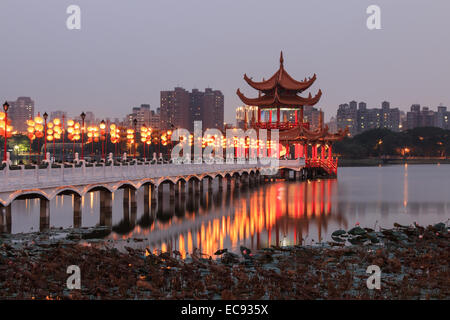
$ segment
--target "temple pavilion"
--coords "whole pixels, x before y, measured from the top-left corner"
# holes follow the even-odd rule
[[[237,94],[245,105],[258,107],[257,119],[251,119],[251,127],[255,129],[278,129],[282,153],[279,155],[294,159],[305,158],[306,166],[323,168],[329,173],[336,173],[337,159],[332,158],[332,143],[341,140],[348,134],[348,130],[341,130],[333,134],[329,132],[329,128],[323,122],[323,112],[320,110],[319,124],[317,128],[311,129],[310,123],[304,121],[303,111],[305,106],[313,106],[318,103],[322,95],[320,88],[314,96],[310,93],[305,97],[301,95],[312,86],[317,78],[316,74],[299,82],[291,77],[284,67],[283,53],[281,51],[278,70],[269,78],[260,82],[255,81],[245,74],[244,79],[248,85],[258,91],[258,95],[255,99],[247,97],[238,89]]]

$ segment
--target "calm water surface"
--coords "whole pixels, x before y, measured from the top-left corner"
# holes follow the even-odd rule
[[[378,226],[391,227],[393,223],[408,224],[415,222],[424,225],[447,221],[450,217],[450,165],[406,165],[400,166],[340,168],[338,179],[303,182],[275,182],[265,184],[259,187],[228,192],[224,186],[223,192],[219,192],[216,185],[211,195],[206,192],[202,197],[195,198],[187,193],[185,202],[169,203],[168,195],[161,207],[144,204],[144,193],[142,188],[136,192],[137,209],[123,202],[123,190],[116,191],[113,196],[111,232],[106,239],[116,239],[118,247],[132,244],[138,247],[148,247],[152,250],[179,250],[183,255],[197,247],[203,252],[211,255],[219,248],[236,248],[242,245],[252,248],[266,247],[275,244],[289,245],[303,242],[309,244],[330,239],[330,233],[339,228],[348,229],[358,223],[370,227]],[[29,199],[12,202],[11,233],[39,231],[40,199]],[[73,225],[73,199],[71,195],[59,196],[50,202],[50,226],[67,228]],[[100,192],[91,192],[82,198],[82,227],[92,227],[100,224]],[[144,239],[137,243],[134,238]]]

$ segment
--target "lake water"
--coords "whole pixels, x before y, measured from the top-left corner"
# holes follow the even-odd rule
[[[408,224],[415,222],[424,225],[447,221],[450,217],[450,165],[405,165],[401,166],[361,167],[339,168],[338,179],[301,182],[288,182],[280,181],[264,184],[258,187],[227,191],[226,186],[221,193],[215,184],[212,194],[205,192],[201,198],[186,194],[186,200],[169,203],[167,196],[161,209],[144,202],[144,189],[136,190],[137,208],[123,202],[124,189],[113,193],[111,232],[106,238],[115,240],[118,247],[128,246],[147,247],[153,250],[179,250],[183,255],[197,247],[203,252],[211,255],[219,248],[237,248],[242,245],[252,248],[266,247],[275,244],[288,245],[302,243],[310,244],[330,239],[330,234],[339,228],[348,229],[358,223],[362,226],[373,227],[377,226],[392,227],[393,223]],[[40,223],[40,199],[26,199],[12,202],[10,233],[38,231]],[[50,226],[67,228],[73,225],[73,197],[69,195],[55,197],[50,203]],[[82,209],[81,226],[88,227],[99,225],[100,221],[100,192],[91,192],[82,198]],[[9,229],[3,225],[0,230]],[[5,223],[6,217],[0,219]]]

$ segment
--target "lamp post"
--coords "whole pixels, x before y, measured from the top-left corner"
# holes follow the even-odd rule
[[[47,143],[47,121],[48,115],[46,112],[43,114],[44,120],[44,160],[48,160],[47,157],[47,147],[46,149]]]
[[[105,132],[106,124],[104,120],[102,120],[100,124],[100,139],[102,147],[102,159],[105,159],[104,154],[104,150]]]
[[[86,115],[83,111],[80,116],[81,116],[82,121],[81,134],[82,147],[81,150],[81,160],[84,160],[84,131],[85,119]]]
[[[133,140],[134,146],[134,153],[133,158],[136,159],[136,154],[137,140],[136,142],[137,134],[137,120],[136,117],[133,121],[134,127],[134,134],[135,136]]]
[[[5,120],[4,141],[4,154],[3,161],[6,161],[7,159],[7,119],[7,112],[9,108],[9,105],[6,101],[3,105],[3,109],[5,113]]]
[[[65,116],[63,113],[62,118],[62,162],[64,165],[64,151],[66,150],[64,150],[65,136],[64,138],[65,134]]]

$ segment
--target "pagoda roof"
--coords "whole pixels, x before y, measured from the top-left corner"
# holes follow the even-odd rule
[[[278,70],[267,80],[263,80],[262,82],[258,82],[254,81],[245,74],[244,75],[244,80],[252,87],[257,90],[264,91],[274,90],[273,89],[278,86],[283,88],[287,90],[291,90],[301,92],[307,89],[315,82],[316,78],[316,74],[309,78],[305,78],[304,81],[298,81],[291,77],[284,68],[284,63],[283,54],[281,51],[280,58],[280,66]]]
[[[245,74],[244,79],[250,86],[259,91],[259,96],[256,98],[248,98],[241,93],[239,89],[237,90],[237,94],[245,104],[260,107],[273,107],[277,106],[296,107],[308,105],[309,106],[315,105],[320,99],[322,94],[321,89],[313,98],[310,93],[307,98],[302,97],[297,94],[309,88],[316,81],[316,73],[312,77],[301,82],[294,79],[285,71],[283,54],[281,51],[280,58],[280,66],[278,70],[270,79],[260,82],[255,82]]]
[[[257,98],[248,98],[241,93],[239,89],[237,90],[237,94],[244,104],[261,107],[270,107],[275,105],[280,106],[303,106],[307,105],[311,106],[316,104],[320,100],[322,93],[320,89],[316,95],[313,98],[310,92],[308,98],[304,98],[300,96],[296,95],[286,95],[280,94],[278,88],[275,88],[274,94],[268,94],[261,96]]]

